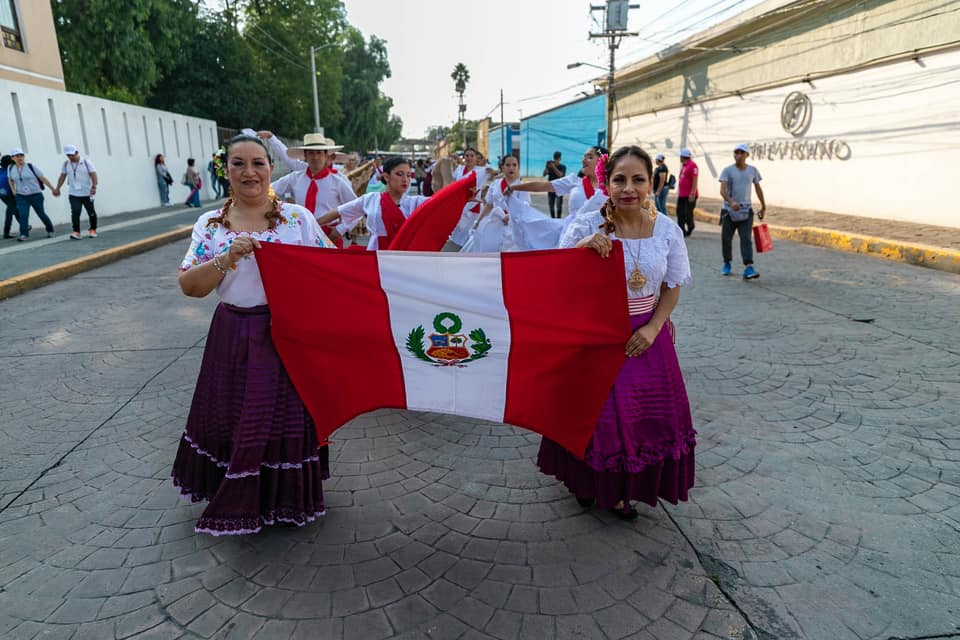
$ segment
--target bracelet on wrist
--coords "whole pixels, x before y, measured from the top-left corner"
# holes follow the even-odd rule
[[[220,272],[221,276],[225,276],[227,274],[227,270],[223,267],[220,261],[220,254],[215,254],[213,259],[213,263],[216,269]]]

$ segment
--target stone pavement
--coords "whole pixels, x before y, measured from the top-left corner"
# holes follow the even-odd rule
[[[255,536],[216,538],[192,533],[202,507],[181,502],[168,477],[199,366],[203,341],[215,301],[186,299],[177,289],[174,272],[187,243],[166,247],[0,302],[4,394],[0,395],[0,638],[413,638],[864,639],[960,637],[960,348],[960,277],[950,274],[787,242],[759,258],[760,281],[720,277],[717,228],[698,229],[689,242],[695,281],[683,294],[677,311],[678,349],[699,433],[697,485],[688,504],[648,508],[630,525],[579,507],[558,483],[535,470],[536,436],[515,428],[441,415],[384,410],[360,417],[335,433],[325,519],[302,529],[271,528]]]

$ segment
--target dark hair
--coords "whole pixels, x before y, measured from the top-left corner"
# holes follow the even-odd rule
[[[163,157],[163,153],[157,153],[154,160],[156,166],[160,164]]]
[[[191,167],[195,165],[195,159],[193,158],[188,158],[187,160],[187,164],[190,168]]]
[[[262,147],[267,157],[269,163],[272,165],[273,161],[269,149],[263,139],[259,138],[259,137],[246,134],[238,134],[227,141],[223,144],[226,153],[226,157],[229,157],[229,152],[233,145],[245,142],[252,142],[257,144]]]
[[[560,151],[559,150],[554,152],[553,157],[555,159],[562,157],[562,155]]]
[[[463,154],[465,155],[468,151],[472,151],[476,154],[475,155],[479,153],[477,149],[473,147],[468,147],[463,150]]]
[[[269,164],[274,164],[265,142],[258,137],[245,134],[239,134],[229,139],[223,146],[225,150],[225,155],[228,159],[233,145],[246,142],[254,142],[263,148]],[[286,219],[280,212],[281,204],[279,199],[271,187],[268,193],[271,201],[271,207],[264,217],[268,220],[270,229],[275,229],[278,223],[287,223]],[[220,210],[220,215],[208,219],[207,225],[222,224],[229,229],[230,224],[227,218],[229,210],[233,203],[232,190],[231,195]]]
[[[599,155],[609,155],[609,150],[605,147],[601,145],[595,145],[588,148],[593,150]]]
[[[616,165],[627,156],[632,156],[640,159],[643,163],[647,172],[648,179],[653,175],[653,163],[648,153],[638,146],[634,145],[618,148],[605,162],[604,167],[604,180],[605,184],[609,185],[610,178]],[[608,199],[600,209],[605,221],[602,228],[607,233],[614,231],[613,213],[614,215],[614,206],[612,199]]]
[[[407,159],[400,157],[392,157],[385,162],[384,162],[382,167],[384,174],[389,174],[396,168],[402,164],[407,164],[409,167],[410,163]]]
[[[513,154],[509,154],[504,156],[499,159],[499,168],[502,170],[505,165],[505,164],[508,159],[512,159],[517,160],[516,156],[512,155]]]
[[[7,169],[10,165],[15,163],[12,156],[4,154],[0,160],[0,168]]]

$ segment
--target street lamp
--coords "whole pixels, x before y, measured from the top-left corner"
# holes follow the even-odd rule
[[[320,124],[316,66],[315,55],[315,51],[337,45],[339,43],[329,43],[316,47],[310,47],[312,80],[313,106],[315,125],[315,133],[324,133]]]
[[[599,69],[603,71],[608,71],[605,67],[591,63],[585,62],[574,62],[566,65],[567,70],[577,68],[583,66],[587,66]]]
[[[613,55],[611,50],[611,63],[609,69],[596,64],[580,61],[567,64],[567,69],[574,69],[582,66],[586,66],[598,69],[607,72],[607,88],[606,95],[607,103],[606,132],[606,147],[610,147],[613,107],[613,75],[614,71],[613,60]]]

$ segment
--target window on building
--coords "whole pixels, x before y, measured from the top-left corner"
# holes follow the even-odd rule
[[[0,0],[0,31],[2,29],[3,45],[8,48],[20,51],[24,51],[23,42],[16,11],[15,0]]]

